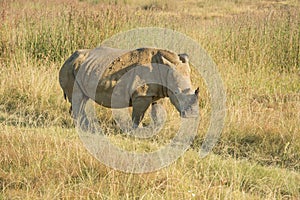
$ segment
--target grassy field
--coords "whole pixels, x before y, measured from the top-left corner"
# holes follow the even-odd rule
[[[300,6],[297,0],[276,1],[268,0],[216,0],[204,1],[200,0],[174,1],[103,0],[56,0],[52,1],[36,0],[32,1],[24,0],[17,1],[1,0],[0,5],[0,154],[0,199],[296,199],[300,199]],[[184,33],[198,42],[206,49],[217,65],[225,86],[227,95],[227,113],[225,127],[218,143],[211,154],[202,160],[198,156],[198,152],[209,123],[210,111],[209,97],[204,84],[195,72],[192,76],[193,80],[201,89],[201,121],[198,134],[190,149],[177,161],[168,167],[156,172],[136,175],[119,172],[105,166],[92,157],[84,147],[74,127],[68,112],[69,104],[64,99],[58,81],[58,72],[64,61],[75,50],[81,48],[94,48],[107,38],[119,32],[146,26],[165,27]],[[123,148],[128,148],[133,144],[141,151],[159,147],[171,137],[176,128],[170,119],[163,133],[147,142],[133,141],[123,136],[116,129],[109,110],[100,108],[99,119],[104,121],[111,140]],[[169,107],[170,113],[175,111]]]

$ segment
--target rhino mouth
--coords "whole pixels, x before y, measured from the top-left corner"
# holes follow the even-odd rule
[[[188,109],[181,111],[180,116],[183,118],[197,118],[199,115],[199,110],[197,109]]]

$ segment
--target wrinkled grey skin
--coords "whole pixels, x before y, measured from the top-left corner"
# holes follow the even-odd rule
[[[182,117],[197,117],[199,113],[198,100],[198,94],[199,90],[193,90],[190,79],[190,69],[188,61],[188,56],[185,54],[178,54],[165,50],[150,48],[143,48],[131,51],[116,49],[105,47],[101,47],[91,50],[79,50],[75,52],[66,60],[59,73],[59,81],[65,96],[71,103],[71,110],[75,121],[79,115],[84,113],[80,113],[80,105],[84,105],[89,98],[102,106],[110,108],[123,108],[132,106],[133,110],[132,114],[133,128],[138,127],[143,118],[146,111],[151,104],[151,114],[154,121],[158,118],[158,114],[157,101],[162,98],[169,97],[172,103],[176,108]],[[115,95],[113,99],[112,102],[112,95]]]

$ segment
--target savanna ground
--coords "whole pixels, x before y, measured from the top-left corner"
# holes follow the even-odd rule
[[[300,10],[299,1],[243,0],[180,1],[94,0],[64,0],[48,1],[40,0],[28,1],[0,0],[0,156],[0,199],[300,199]],[[144,26],[166,27],[186,34],[201,44],[215,61],[224,83],[227,95],[227,113],[225,126],[222,135],[212,153],[203,159],[198,158],[198,152],[208,126],[210,109],[209,98],[205,85],[194,72],[193,79],[201,89],[201,121],[198,134],[191,147],[180,159],[168,167],[156,172],[136,175],[119,172],[105,166],[99,162],[87,152],[79,138],[68,112],[69,104],[64,100],[58,81],[58,72],[65,59],[75,50],[81,48],[94,48],[107,38],[121,31]],[[125,148],[132,148],[148,151],[166,143],[175,131],[176,119],[169,119],[163,133],[147,142],[133,141],[119,133],[108,110],[104,109],[99,111],[99,119],[105,122],[105,127],[113,142]],[[169,106],[170,113],[175,111]]]

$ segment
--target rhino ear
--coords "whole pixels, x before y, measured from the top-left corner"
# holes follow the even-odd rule
[[[181,53],[183,54],[178,54],[179,58],[182,62],[183,63],[188,63],[189,61],[189,56],[185,53]]]
[[[195,95],[198,96],[199,92],[199,86],[195,91]]]

